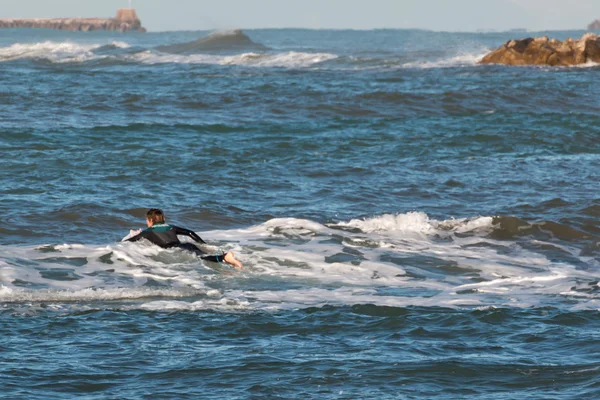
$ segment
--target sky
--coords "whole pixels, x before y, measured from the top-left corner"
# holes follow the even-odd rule
[[[0,0],[0,18],[101,17],[112,17],[118,8],[127,8],[131,2],[143,24],[150,31],[274,28],[292,27],[341,29],[414,28],[441,31],[465,31],[526,29],[534,31],[549,30],[583,30],[592,21],[600,18],[600,0],[370,0],[143,0]]]

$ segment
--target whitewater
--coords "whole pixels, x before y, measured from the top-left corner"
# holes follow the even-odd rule
[[[100,246],[69,244],[3,249],[10,262],[3,261],[1,301],[13,303],[28,301],[47,302],[66,302],[70,308],[79,307],[81,301],[139,299],[138,304],[126,306],[144,309],[225,309],[268,310],[329,305],[371,304],[396,307],[419,306],[462,307],[530,307],[555,305],[560,298],[568,309],[597,309],[598,301],[593,292],[599,281],[597,260],[589,257],[579,257],[576,249],[540,240],[532,241],[534,245],[564,252],[590,266],[591,272],[562,262],[554,262],[538,252],[529,250],[514,242],[503,242],[485,237],[494,230],[493,217],[483,217],[467,220],[432,221],[424,213],[409,213],[395,216],[389,215],[366,220],[358,220],[326,226],[311,221],[290,218],[270,220],[261,225],[233,231],[212,231],[201,234],[224,244],[224,248],[212,246],[213,250],[232,250],[245,259],[246,269],[240,274],[219,265],[212,265],[180,250],[163,250],[150,244],[122,243]],[[249,278],[260,280],[259,289],[247,287]],[[177,299],[155,301],[156,296]],[[295,287],[306,284],[305,290]],[[580,299],[574,306],[571,299]],[[288,284],[294,289],[284,290]]]

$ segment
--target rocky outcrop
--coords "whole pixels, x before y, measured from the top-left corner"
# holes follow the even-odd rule
[[[598,19],[588,25],[588,30],[600,30],[600,19]]]
[[[142,26],[141,22],[134,9],[119,9],[115,18],[104,19],[102,18],[65,18],[45,19],[41,18],[23,19],[0,19],[0,28],[38,28],[62,30],[73,31],[94,31],[98,30],[119,31],[128,31],[147,32]]]
[[[590,62],[600,63],[600,36],[592,33],[588,33],[578,40],[569,39],[562,41],[546,37],[530,38],[518,40],[511,40],[499,48],[485,56],[479,63],[484,64],[529,65],[569,66],[583,64]]]

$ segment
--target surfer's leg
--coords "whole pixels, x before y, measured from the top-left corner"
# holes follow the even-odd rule
[[[225,262],[229,264],[238,269],[242,269],[243,267],[242,263],[236,259],[233,252],[228,252],[224,254],[220,255],[207,255],[200,249],[191,243],[179,243],[176,247],[190,251],[201,257],[204,261],[215,262],[220,263]]]
[[[191,243],[181,243],[174,246],[191,252],[197,254],[195,255],[202,256],[206,254],[200,249],[198,247]]]
[[[220,263],[224,261],[224,256],[214,255],[204,255],[200,257],[202,258],[200,259],[211,262],[215,262]]]
[[[224,260],[228,263],[232,265],[236,268],[238,269],[242,269],[243,267],[242,263],[238,260],[235,257],[234,253],[233,252],[229,252],[224,255]]]
[[[234,252],[229,252],[222,255],[206,256],[201,256],[202,259],[206,261],[215,262],[222,263],[220,262],[225,262],[232,265],[233,266],[238,269],[242,269],[242,263],[236,259],[233,253]]]

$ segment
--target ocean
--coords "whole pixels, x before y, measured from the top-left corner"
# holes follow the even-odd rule
[[[1,29],[0,33],[0,399],[591,399],[600,397],[600,96],[600,65],[590,64],[572,68],[484,66],[477,61],[509,39],[529,36],[580,37],[584,32],[498,32],[456,33],[413,30],[308,30],[296,29],[134,34]],[[147,208],[162,207],[168,222],[194,230],[216,251],[233,251],[245,265],[241,272],[176,249],[165,250],[145,242],[120,242],[133,229],[143,228]]]

